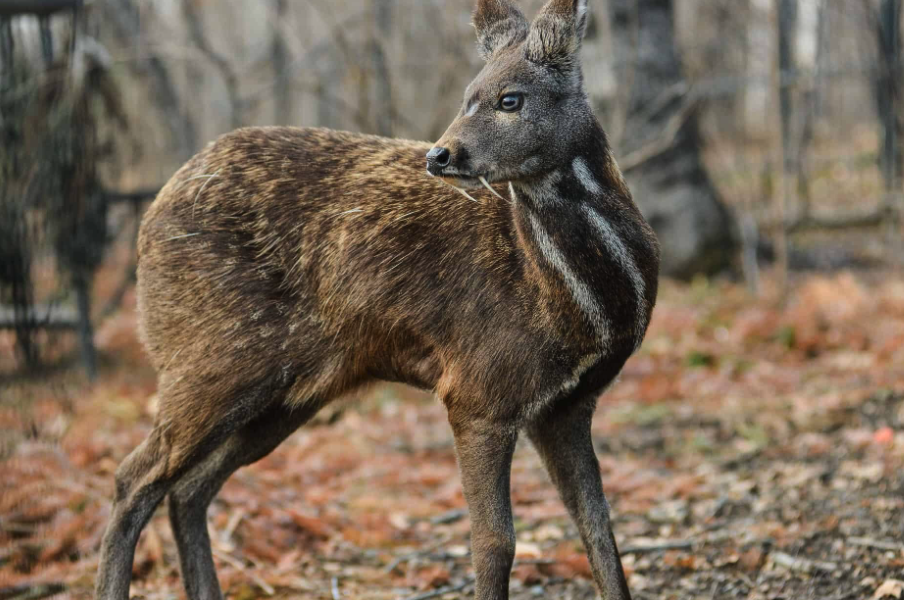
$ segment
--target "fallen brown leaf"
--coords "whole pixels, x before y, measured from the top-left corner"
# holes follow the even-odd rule
[[[317,518],[303,515],[291,509],[288,513],[293,523],[303,530],[320,539],[328,539],[333,533],[333,529],[323,521]]]
[[[538,584],[542,582],[544,578],[537,565],[531,564],[519,564],[514,567],[512,571],[512,577],[520,581],[524,584],[529,586]]]

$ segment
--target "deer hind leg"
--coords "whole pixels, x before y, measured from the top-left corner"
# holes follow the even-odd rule
[[[228,478],[239,468],[259,460],[268,454],[317,412],[317,405],[311,404],[293,410],[281,404],[275,405],[231,436],[202,462],[182,477],[169,493],[169,515],[179,552],[183,582],[189,600],[220,600],[222,596],[213,562],[206,518],[208,506]]]
[[[631,600],[610,522],[609,505],[603,493],[599,464],[593,449],[590,426],[596,404],[595,399],[567,403],[550,415],[546,415],[527,429],[527,433],[542,459],[567,509],[578,528],[586,549],[594,578],[603,600]]]
[[[135,548],[141,531],[150,519],[156,508],[176,482],[215,449],[234,431],[242,426],[263,408],[262,404],[269,393],[265,387],[214,402],[208,398],[199,398],[193,403],[191,395],[204,387],[182,380],[177,388],[161,389],[161,411],[154,428],[146,439],[125,459],[116,472],[116,488],[113,511],[102,543],[99,570],[95,588],[95,597],[101,600],[128,600]]]
[[[167,469],[165,435],[159,428],[155,428],[145,440],[121,463],[116,473],[116,489],[113,511],[103,539],[98,577],[96,583],[95,597],[102,600],[126,600],[129,596],[129,590],[134,553],[139,534],[164,496],[171,482],[166,473]]]

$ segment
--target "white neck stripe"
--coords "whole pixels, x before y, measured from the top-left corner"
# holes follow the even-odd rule
[[[646,312],[644,305],[645,301],[645,281],[628,249],[621,238],[609,222],[604,218],[591,206],[584,204],[582,209],[585,216],[613,258],[628,275],[632,283],[638,306],[637,321],[635,325],[637,344],[639,345],[643,338],[645,328]]]
[[[590,321],[600,342],[604,345],[608,344],[610,337],[610,326],[592,291],[570,268],[565,257],[559,250],[548,235],[539,219],[534,213],[530,211],[530,221],[532,230],[542,255],[562,276],[575,302],[579,308]]]
[[[588,165],[582,157],[576,157],[573,162],[573,170],[578,180],[587,191],[593,195],[599,195],[603,192],[601,187],[594,177]]]

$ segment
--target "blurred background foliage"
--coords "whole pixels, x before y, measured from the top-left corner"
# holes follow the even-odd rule
[[[459,109],[462,90],[480,68],[470,24],[471,0],[3,0],[0,4],[0,308],[0,329],[14,332],[15,357],[5,358],[3,368],[33,367],[60,352],[54,340],[76,338],[88,375],[97,373],[92,324],[113,313],[134,279],[134,236],[143,208],[180,164],[215,136],[239,126],[278,124],[331,127],[415,139],[436,140]],[[588,91],[637,199],[665,246],[663,274],[680,278],[721,273],[743,276],[753,292],[759,291],[759,265],[775,261],[782,279],[789,270],[894,264],[901,255],[902,152],[900,0],[595,0],[583,57]],[[532,14],[542,2],[524,0],[525,13]],[[101,268],[111,273],[100,282],[96,276]]]

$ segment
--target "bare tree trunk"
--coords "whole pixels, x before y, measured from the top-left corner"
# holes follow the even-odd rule
[[[812,56],[803,58],[809,73],[800,100],[800,126],[797,151],[797,186],[798,208],[795,221],[805,221],[811,216],[811,192],[809,183],[811,176],[810,153],[814,135],[814,125],[820,109],[820,81],[824,74],[825,61],[827,0],[819,0],[809,8],[815,12],[814,41]],[[799,58],[798,69],[801,67]]]
[[[53,36],[50,24],[50,19],[49,15],[43,15],[39,17],[39,25],[42,53],[46,68],[51,68],[54,58]]]
[[[91,276],[85,273],[79,273],[73,279],[73,285],[76,294],[78,319],[77,330],[81,355],[88,379],[93,382],[97,377],[97,354],[94,342],[94,333],[91,318]]]
[[[886,216],[886,236],[891,255],[900,260],[900,246],[904,232],[904,206],[896,206],[896,199],[901,197],[902,167],[904,169],[902,146],[904,142],[904,124],[900,115],[902,86],[900,28],[901,0],[880,0],[875,20],[876,35],[878,46],[879,68],[874,84],[874,94],[882,130],[882,146],[879,159],[885,190],[883,211]]]
[[[288,69],[288,50],[285,40],[283,28],[287,10],[286,0],[274,0],[274,11],[275,15],[273,29],[273,37],[271,51],[271,59],[275,82],[274,89],[275,102],[274,113],[275,122],[280,125],[288,125],[292,119],[292,101],[289,84]]]
[[[662,273],[673,276],[689,277],[697,273],[712,273],[727,268],[736,259],[737,237],[736,224],[719,197],[702,162],[701,143],[695,106],[682,73],[682,67],[675,40],[673,0],[611,0],[613,45],[621,81],[628,80],[627,73],[634,73],[628,103],[626,132],[619,152],[628,181],[639,205],[659,237],[663,247]]]
[[[900,32],[901,4],[900,0],[881,0],[877,22],[877,40],[879,48],[880,67],[875,85],[875,92],[877,107],[883,130],[883,146],[880,159],[883,177],[887,192],[898,190],[902,167],[902,150],[901,145],[902,123],[898,114],[901,88],[901,55]]]
[[[377,135],[392,137],[393,131],[392,89],[387,56],[387,49],[392,31],[393,0],[372,0],[374,15],[374,36],[372,42],[372,52],[374,84],[374,118]]]
[[[13,68],[14,40],[11,27],[12,17],[0,15],[0,67],[3,77],[9,77]]]
[[[784,292],[787,284],[788,261],[787,210],[793,196],[795,171],[792,151],[793,85],[796,75],[793,49],[797,15],[797,0],[777,0],[775,9],[776,55],[773,80],[778,106],[780,139],[777,145],[777,165],[780,170],[774,201],[776,230],[775,237],[776,260],[779,274],[779,288]]]
[[[746,31],[750,16],[750,0],[701,0],[694,17],[700,26],[694,28],[695,39],[707,39],[699,51],[693,73],[689,69],[686,74],[692,78],[718,76],[730,73],[744,73],[748,54],[747,39],[741,33]],[[702,131],[716,130],[722,135],[739,136],[744,134],[743,107],[744,94],[733,92],[710,95],[705,100],[705,116],[701,122]],[[738,33],[738,35],[726,35],[727,32]]]
[[[72,11],[77,10],[80,6],[83,0],[3,0],[0,4],[0,15],[5,16],[11,16],[23,14],[27,14],[39,16],[48,16],[55,13],[68,10]]]
[[[793,162],[793,132],[792,127],[794,115],[794,89],[797,73],[794,49],[798,7],[797,0],[778,0],[778,17],[777,21],[778,33],[779,102],[782,142],[785,174],[793,174],[794,170],[791,166]]]
[[[25,219],[21,212],[21,208],[10,195],[0,200],[4,222],[0,229],[4,237],[0,244],[0,288],[3,293],[2,302],[12,305],[12,322],[9,324],[15,333],[17,350],[24,363],[29,369],[37,367],[39,363],[39,353],[34,337],[39,328],[34,307],[33,283],[30,273],[31,256],[28,237],[24,230]]]
[[[328,71],[318,73],[319,80],[316,86],[318,123],[320,127],[335,128],[341,128],[342,107],[336,106],[336,99],[337,93],[333,90],[340,89],[336,82],[340,75],[340,71],[336,63],[331,63]],[[330,51],[327,55],[331,61],[335,56],[334,52]]]

